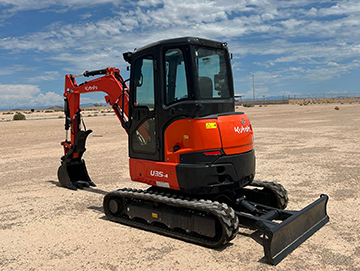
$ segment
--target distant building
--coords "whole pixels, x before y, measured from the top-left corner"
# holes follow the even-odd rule
[[[234,94],[234,98],[240,101],[242,101],[242,97],[245,95],[239,94]]]

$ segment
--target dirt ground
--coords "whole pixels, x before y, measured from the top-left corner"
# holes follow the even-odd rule
[[[278,105],[248,108],[238,107],[250,117],[255,134],[255,147],[257,158],[257,179],[276,181],[284,185],[288,191],[290,200],[288,209],[299,210],[318,198],[323,193],[330,195],[328,207],[330,222],[275,267],[265,263],[262,248],[251,235],[253,231],[241,229],[231,244],[220,250],[209,249],[108,221],[103,214],[102,202],[105,192],[124,187],[146,188],[146,185],[131,182],[128,174],[127,136],[115,116],[85,117],[86,127],[95,131],[88,137],[87,150],[84,156],[90,176],[97,185],[96,189],[73,191],[60,187],[57,178],[57,171],[62,153],[60,142],[65,138],[64,119],[58,118],[50,119],[0,122],[0,270],[228,270],[360,270],[360,201],[359,196],[360,162],[360,104],[338,104],[339,110],[334,109],[336,104],[319,105]]]

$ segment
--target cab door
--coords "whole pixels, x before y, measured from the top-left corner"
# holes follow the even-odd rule
[[[151,52],[135,59],[132,65],[133,73],[132,72],[131,91],[132,95],[131,100],[131,125],[129,131],[129,152],[130,158],[134,158],[159,161],[159,144],[158,129],[156,113],[156,106],[155,97],[156,87],[155,62],[154,56]]]

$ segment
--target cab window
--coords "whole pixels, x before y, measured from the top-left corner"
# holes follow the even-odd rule
[[[154,110],[155,106],[154,93],[154,79],[153,64],[153,60],[151,56],[147,56],[147,57],[137,60],[135,64],[135,75],[134,79],[135,91],[135,106],[147,106],[150,110]]]
[[[187,83],[187,78],[186,73],[185,64],[182,51],[177,48],[173,49],[170,49],[165,52],[165,76],[166,80],[165,85],[166,83],[165,94],[165,104],[168,105],[175,102],[185,99],[189,98]]]
[[[195,57],[196,67],[198,74],[198,83],[200,95],[201,99],[226,98],[230,98],[229,82],[228,77],[228,71],[226,66],[225,51],[220,49],[205,48],[199,47],[195,49]]]

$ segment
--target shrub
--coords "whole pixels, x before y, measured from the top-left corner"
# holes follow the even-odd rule
[[[26,119],[25,115],[19,112],[18,112],[13,116],[13,120],[26,120]]]
[[[243,104],[243,107],[254,107],[254,105],[250,104]]]

